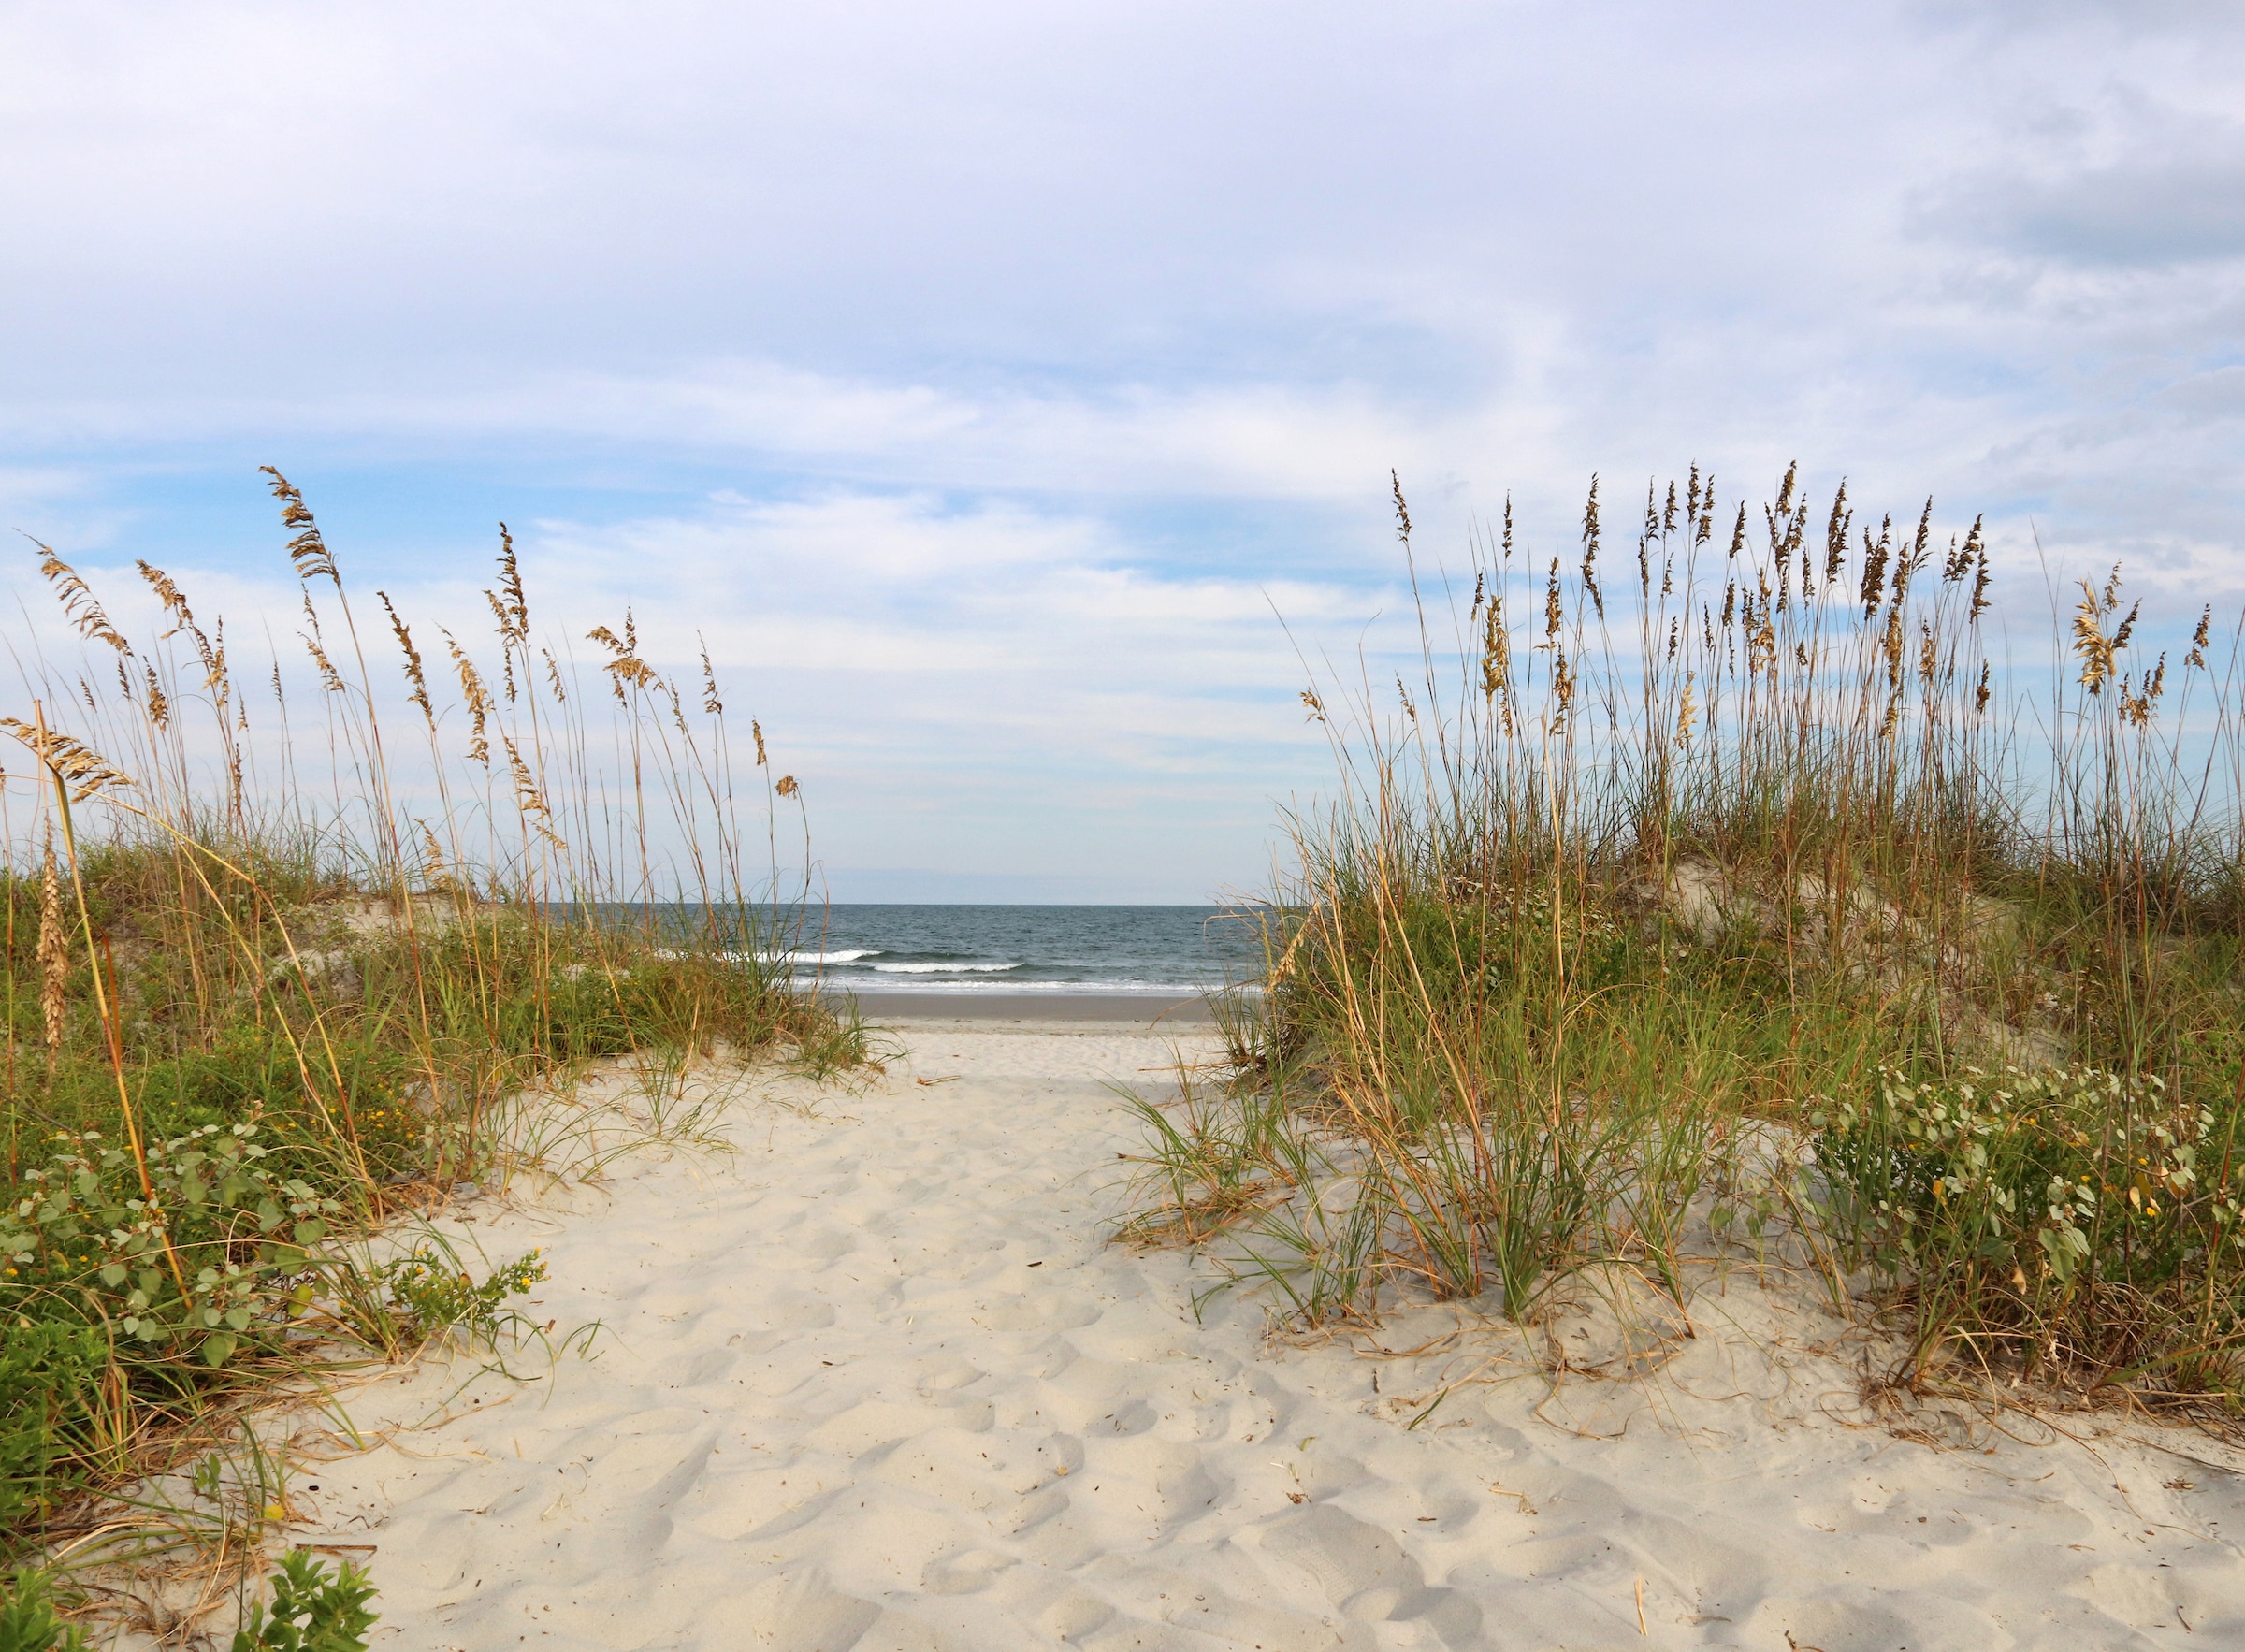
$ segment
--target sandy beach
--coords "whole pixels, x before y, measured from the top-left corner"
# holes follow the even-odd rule
[[[541,1245],[553,1271],[528,1311],[563,1330],[599,1321],[592,1358],[518,1359],[526,1383],[435,1361],[349,1394],[351,1421],[384,1442],[298,1471],[291,1539],[367,1560],[381,1589],[377,1647],[913,1649],[1727,1646],[1828,1651],[2245,1645],[2245,1491],[2229,1451],[2197,1434],[2104,1423],[2083,1442],[1955,1417],[1929,1440],[1905,1438],[1864,1414],[1844,1330],[1742,1278],[1693,1309],[1701,1334],[1652,1378],[1547,1377],[1455,1309],[1412,1309],[1380,1326],[1391,1357],[1273,1335],[1262,1299],[1238,1292],[1194,1302],[1212,1278],[1180,1253],[1106,1243],[1137,1135],[1108,1084],[1161,1089],[1173,1044],[1133,1024],[905,1020],[884,1078],[854,1094],[767,1077],[730,1107],[731,1152],[644,1152],[601,1181],[472,1200],[448,1224],[498,1260]]]
[[[0,752],[0,1652],[1218,1652],[1733,1647],[1748,1652],[2245,1647],[2245,4],[1020,6],[57,4],[0,7],[5,570]]]

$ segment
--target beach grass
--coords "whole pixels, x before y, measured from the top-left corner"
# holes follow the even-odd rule
[[[0,1559],[78,1558],[183,1542],[253,1561],[268,1525],[260,1505],[234,1520],[224,1497],[137,1510],[129,1487],[214,1448],[239,1402],[345,1359],[398,1358],[448,1335],[486,1346],[519,1327],[504,1304],[540,1275],[538,1258],[465,1262],[433,1239],[385,1248],[358,1241],[473,1184],[500,1181],[538,1154],[540,1108],[562,1110],[587,1061],[628,1053],[670,1072],[721,1055],[779,1054],[821,1076],[865,1060],[863,1029],[790,985],[781,964],[802,912],[779,898],[781,844],[803,841],[802,789],[772,764],[760,725],[737,770],[715,674],[681,686],[643,659],[632,619],[591,633],[599,662],[585,679],[532,630],[529,592],[503,528],[484,643],[439,630],[446,668],[433,672],[409,622],[378,592],[382,621],[363,636],[338,563],[298,491],[271,475],[303,601],[299,659],[246,674],[230,655],[226,630],[157,568],[138,568],[163,617],[154,636],[127,638],[80,572],[45,547],[42,572],[82,645],[74,660],[40,657],[31,638],[4,792],[8,862],[0,869],[0,1132],[7,1195],[0,1214]]]
[[[2120,1396],[2234,1418],[2245,1389],[2245,1170],[2235,1149],[2245,1105],[2245,841],[2236,628],[2218,640],[2211,610],[2175,616],[2166,652],[2117,572],[2055,592],[2047,650],[1994,636],[1994,573],[1981,529],[1938,533],[1932,508],[1869,527],[1846,494],[1814,509],[1792,471],[1759,511],[1724,501],[1698,472],[1653,488],[1613,550],[1596,482],[1563,558],[1517,543],[1511,514],[1470,547],[1470,589],[1412,574],[1422,649],[1404,674],[1320,671],[1300,700],[1330,737],[1339,785],[1325,806],[1287,817],[1291,863],[1272,891],[1264,971],[1226,1007],[1227,1083],[1158,1113],[1130,1236],[1205,1242],[1310,1326],[1367,1319],[1398,1299],[1466,1300],[1526,1325],[1595,1278],[1687,1306],[1693,1270],[1782,1229],[1841,1308],[1896,1333],[1896,1384]],[[1398,533],[1412,558],[1408,505],[1397,487]]]

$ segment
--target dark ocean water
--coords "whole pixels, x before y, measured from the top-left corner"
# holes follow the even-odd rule
[[[893,991],[961,993],[1167,993],[1210,989],[1241,979],[1263,958],[1253,919],[1215,906],[1014,906],[837,904],[807,910],[791,963],[799,979],[819,978],[828,988],[862,993]]]

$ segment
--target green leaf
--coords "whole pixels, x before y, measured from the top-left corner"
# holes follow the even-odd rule
[[[104,1283],[113,1288],[120,1286],[125,1282],[129,1271],[124,1265],[118,1263],[109,1263],[99,1269],[99,1276]]]
[[[251,1310],[245,1306],[238,1306],[227,1311],[224,1316],[225,1324],[238,1332],[247,1330],[252,1316]]]
[[[0,1648],[7,1652],[86,1652],[87,1645],[80,1629],[63,1624],[55,1616],[49,1596],[53,1582],[49,1574],[34,1570],[23,1570],[0,1582]]]
[[[238,1338],[230,1331],[217,1331],[207,1337],[202,1343],[201,1353],[204,1363],[214,1369],[222,1366],[230,1357],[238,1343]]]
[[[295,1237],[302,1243],[313,1243],[323,1238],[326,1230],[324,1223],[316,1219],[308,1219],[297,1223],[294,1229]]]

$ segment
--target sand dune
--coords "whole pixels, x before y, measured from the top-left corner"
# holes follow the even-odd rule
[[[1383,1326],[1390,1347],[1436,1342],[1423,1357],[1386,1360],[1269,1338],[1255,1298],[1220,1297],[1195,1324],[1187,1260],[1103,1244],[1132,1130],[1103,1079],[1158,1082],[1166,1044],[1122,1030],[920,1026],[883,1082],[801,1115],[760,1100],[735,1107],[732,1154],[629,1160],[604,1189],[471,1207],[472,1232],[495,1258],[542,1243],[554,1269],[535,1313],[605,1326],[597,1353],[527,1386],[435,1365],[360,1389],[350,1410],[366,1428],[445,1417],[298,1481],[299,1542],[371,1544],[384,1616],[376,1647],[787,1648],[1381,1648],[1725,1646],[1916,1649],[2245,1645],[2245,1482],[2196,1434],[2030,1445],[1961,1423],[1941,1448],[1860,1424],[1846,1348],[1817,1354],[1813,1325],[1745,1282],[1696,1307],[1702,1335],[1651,1382],[1549,1381],[1487,1358],[1502,1339],[1455,1336],[1455,1311],[1419,1309]]]

